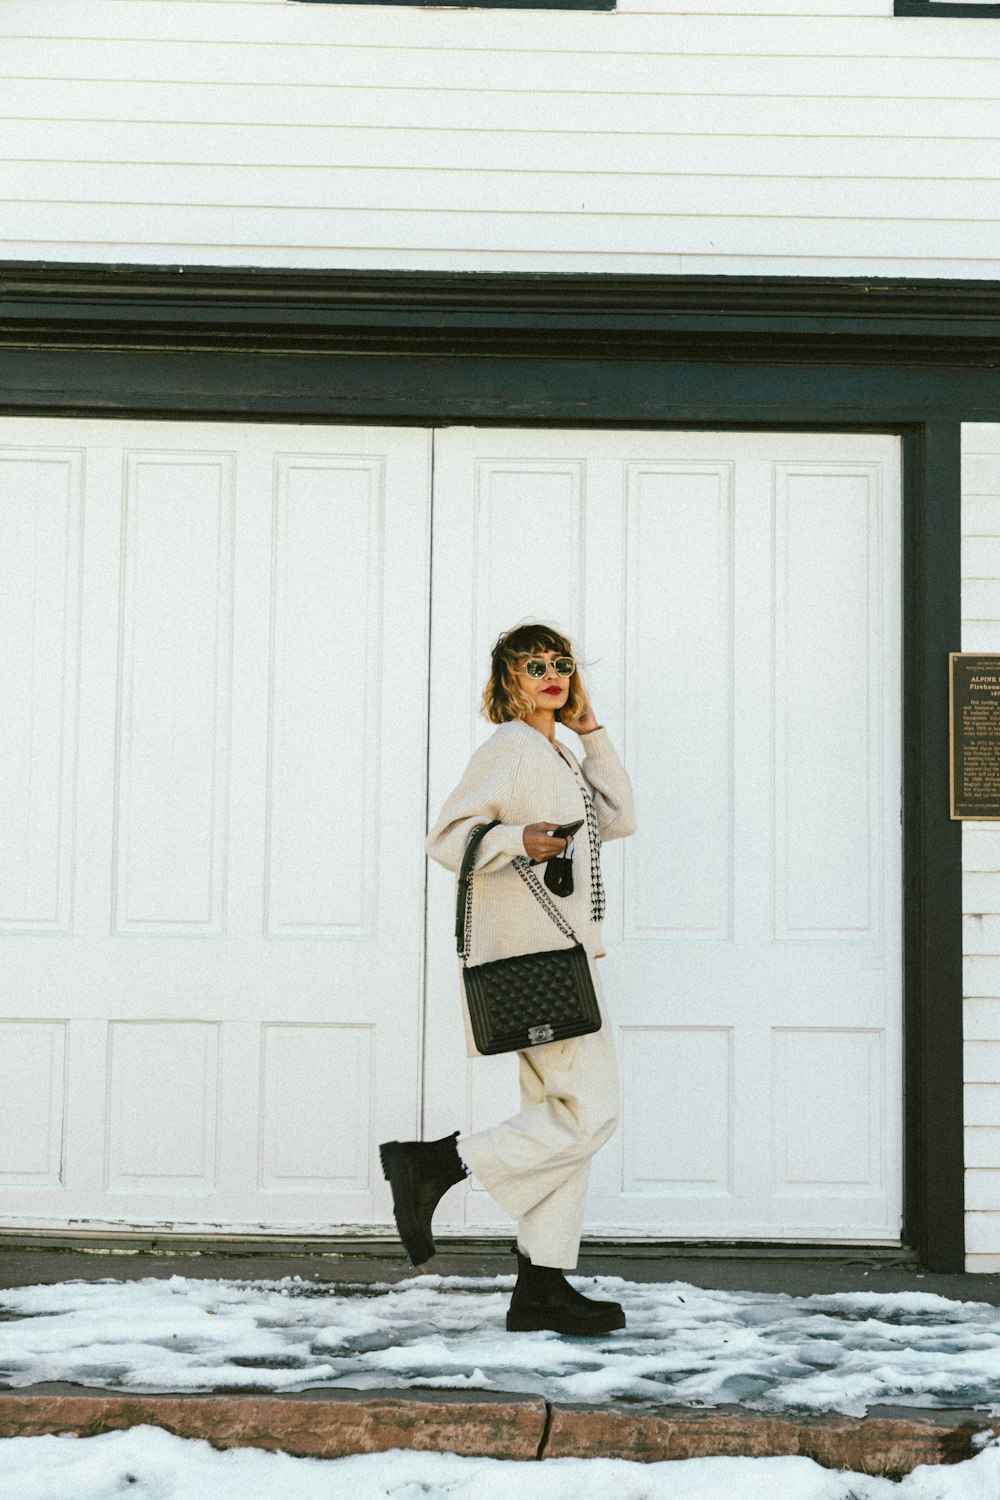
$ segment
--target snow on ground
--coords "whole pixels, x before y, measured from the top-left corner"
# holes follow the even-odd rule
[[[922,1467],[896,1484],[882,1478],[825,1470],[806,1458],[710,1458],[642,1465],[631,1461],[554,1459],[540,1463],[461,1458],[454,1455],[399,1451],[335,1460],[302,1459],[250,1449],[217,1452],[204,1442],[180,1439],[150,1426],[90,1438],[46,1437],[0,1440],[0,1500],[188,1500],[358,1500],[609,1500],[788,1500],[994,1500],[1000,1493],[1000,1447],[992,1445],[961,1465]]]
[[[760,1409],[798,1408],[861,1415],[872,1404],[1000,1409],[1000,1310],[987,1304],[953,1301],[925,1293],[858,1293],[809,1296],[709,1291],[682,1283],[640,1284],[607,1277],[576,1281],[580,1288],[624,1302],[628,1329],[597,1340],[573,1340],[549,1334],[507,1334],[503,1322],[513,1278],[448,1278],[426,1275],[391,1285],[330,1287],[294,1277],[271,1283],[188,1279],[73,1282],[0,1291],[0,1383],[15,1386],[58,1380],[134,1391],[299,1390],[309,1387],[506,1389],[574,1403],[619,1399],[707,1406],[736,1403]]]

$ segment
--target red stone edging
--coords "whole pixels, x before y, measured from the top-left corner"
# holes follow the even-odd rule
[[[1000,1436],[1000,1423],[967,1411],[877,1412],[867,1417],[770,1415],[737,1408],[712,1409],[573,1406],[546,1403],[542,1397],[488,1392],[450,1393],[331,1391],[276,1395],[143,1395],[101,1391],[67,1393],[58,1391],[0,1391],[0,1438],[70,1432],[84,1437],[150,1423],[182,1437],[206,1439],[218,1448],[253,1447],[303,1456],[331,1458],[403,1448],[509,1459],[614,1457],[646,1462],[713,1456],[806,1456],[827,1467],[899,1478],[921,1464],[952,1464],[972,1456],[974,1433],[990,1430]]]
[[[972,1435],[990,1428],[1000,1432],[1000,1424],[966,1413],[877,1414],[861,1418],[837,1416],[789,1416],[736,1409],[631,1409],[554,1406],[544,1457],[623,1457],[645,1462],[708,1456],[807,1456],[822,1466],[896,1478],[923,1464],[952,1464],[973,1455]]]
[[[84,1437],[150,1423],[182,1437],[206,1439],[218,1448],[253,1447],[295,1455],[331,1458],[403,1448],[512,1459],[536,1459],[545,1426],[547,1405],[541,1397],[519,1396],[465,1400],[424,1398],[401,1393],[337,1392],[289,1396],[237,1395],[196,1396],[97,1394],[75,1395],[2,1392],[0,1396],[0,1438],[70,1432]]]

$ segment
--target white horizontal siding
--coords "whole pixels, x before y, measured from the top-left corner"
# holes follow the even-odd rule
[[[972,872],[966,871],[963,876],[963,908],[966,913],[990,913],[1000,911],[1000,873],[992,872]],[[976,622],[964,628],[963,646],[974,651],[994,649],[989,646],[969,645],[968,638]],[[978,951],[968,946],[966,951]],[[975,916],[967,920],[979,920]]]
[[[64,116],[43,121],[7,117],[3,127],[3,147],[10,183],[19,169],[35,183],[40,167],[63,171],[66,159],[98,168],[132,165],[193,174],[212,171],[229,175],[231,168],[295,172],[312,185],[329,172],[357,168],[419,174],[451,185],[451,173],[520,179],[525,172],[549,175],[579,194],[578,178],[610,178],[657,185],[673,177],[693,177],[704,192],[720,181],[744,184],[750,193],[763,181],[782,193],[789,178],[817,184],[807,171],[815,152],[821,151],[830,179],[841,178],[846,189],[871,194],[883,187],[882,176],[907,215],[921,216],[913,195],[914,145],[910,138],[885,136],[865,144],[866,176],[858,176],[858,141],[846,135],[635,134],[564,129],[560,131],[407,127],[403,130],[302,122],[303,108],[290,120],[281,90],[274,92],[278,118],[262,122],[262,103],[252,112],[245,96],[232,99],[255,117],[238,124],[217,119],[197,122],[137,121],[126,134],[118,122],[81,118],[93,92],[88,85],[58,101]],[[978,211],[983,182],[996,199],[997,139],[937,138],[921,146],[919,183],[935,182],[934,213],[941,213],[940,187]],[[210,98],[190,99],[191,113],[209,103],[220,117],[226,114],[214,90]],[[13,90],[23,90],[17,108],[28,109],[25,84],[6,84],[2,98],[9,108]],[[1000,137],[1000,106],[994,106],[995,126]]]
[[[615,9],[633,14],[672,15],[687,19],[722,14],[740,16],[867,17],[885,17],[892,14],[893,0],[763,0],[756,5],[750,0],[619,0]],[[129,10],[129,30],[134,31],[152,25],[151,35],[170,34],[167,28],[173,24],[176,35],[187,36],[193,12],[210,13],[220,17],[235,10],[245,13],[253,6],[262,11],[277,4],[296,5],[299,0],[170,0],[171,22],[152,22],[137,13],[140,6],[157,0],[110,0],[110,4],[119,6],[118,15]],[[87,15],[78,24],[76,34],[108,34],[107,25],[101,17]],[[94,10],[93,0],[64,0],[57,10],[60,17]],[[33,0],[21,0],[20,9],[29,9]],[[11,4],[12,11],[19,6]]]
[[[59,193],[60,204],[104,202],[103,194],[123,203],[159,202],[184,209],[205,207],[244,208],[305,214],[347,211],[384,212],[388,202],[395,213],[425,211],[510,215],[524,212],[525,174],[514,172],[455,172],[421,169],[360,171],[338,167],[253,167],[160,165],[155,176],[160,199],[145,199],[150,175],[145,165],[79,163],[69,183],[63,163],[37,162],[7,163],[5,175],[10,196],[23,203],[51,203]],[[542,193],[547,218],[622,216],[661,222],[689,235],[688,224],[718,218],[742,227],[792,216],[792,191],[802,214],[820,217],[830,212],[835,198],[854,221],[893,218],[910,233],[910,220],[928,224],[927,209],[915,200],[910,182],[882,184],[869,180],[790,178],[783,180],[722,175],[690,181],[667,174],[589,173],[582,184],[575,176],[548,171],[532,173],[533,185]],[[950,231],[956,218],[988,229],[981,243],[988,249],[1000,218],[1000,181],[972,180],[937,184],[933,213],[940,226]],[[685,213],[665,212],[670,199],[683,193]],[[1000,553],[1000,538],[979,544]]]
[[[294,126],[373,132],[390,140],[415,130],[436,130],[457,138],[497,135],[521,143],[524,137],[541,139],[535,166],[543,165],[549,136],[581,137],[593,142],[608,140],[619,164],[630,162],[631,143],[696,148],[703,139],[708,150],[748,136],[754,151],[762,137],[770,137],[820,177],[828,168],[819,147],[831,140],[843,140],[853,153],[855,176],[879,175],[869,167],[868,150],[894,152],[887,176],[905,175],[904,166],[922,180],[923,154],[952,139],[976,163],[1000,135],[1000,103],[995,99],[939,98],[932,100],[805,97],[791,88],[784,95],[687,94],[676,75],[660,93],[649,95],[562,91],[424,90],[388,82],[378,89],[360,84],[347,87],[201,84],[144,80],[141,88],[118,80],[58,80],[58,90],[37,79],[4,78],[0,71],[0,106],[5,128],[26,124],[32,159],[45,149],[50,123],[61,120],[109,121],[124,151],[133,127],[148,127],[144,139],[155,139],[160,125],[187,122],[258,129],[265,133]],[[934,107],[933,134],[927,112]]]
[[[1000,1090],[992,1085],[969,1084],[965,1089],[965,1122],[967,1131],[971,1132],[983,1128],[991,1132],[995,1128],[1000,1128]],[[981,1151],[976,1149],[974,1153],[981,1160]],[[992,1163],[994,1167],[999,1158],[993,1158]],[[967,1145],[967,1149],[972,1153],[973,1148]]]
[[[993,1272],[1000,1270],[1000,823],[970,821],[963,824],[964,1017],[966,1184],[966,1262],[968,1271]],[[963,650],[1000,652],[1000,424],[967,424],[963,429],[962,572]]]
[[[289,0],[8,0],[0,9],[0,254],[9,258],[373,267],[1000,276],[1000,105],[996,89],[1000,28],[957,19],[908,21],[891,17],[891,0],[751,0],[624,5],[615,13],[444,11],[409,7],[296,4]]]
[[[977,954],[995,955],[1000,952],[1000,918],[976,912],[963,918],[964,940],[964,951],[967,956]],[[966,898],[969,893],[963,882]],[[1000,1010],[998,1010],[998,1020],[1000,1020]]]
[[[970,1130],[967,1147],[966,1164],[968,1169],[983,1168],[996,1171],[995,1164],[1000,1157],[1000,1127],[982,1127],[975,1130]],[[970,1199],[969,1206],[973,1206]],[[988,1206],[995,1207],[995,1203]]]
[[[141,39],[17,37],[7,32],[2,58],[3,75],[95,80],[107,78],[250,86],[345,88],[367,84],[386,89],[468,92],[475,88],[504,93],[559,93],[571,85],[573,93],[665,96],[682,82],[684,93],[703,96],[804,94],[878,100],[885,97],[953,98],[955,68],[960,70],[964,98],[995,100],[996,54],[947,59],[952,67],[942,69],[941,57],[867,53],[861,35],[851,42],[842,23],[836,53],[736,51],[718,26],[716,47],[706,52],[678,51],[678,37],[661,36],[661,50],[616,50],[630,40],[631,17],[611,16],[598,22],[605,28],[602,49],[564,51],[496,45],[439,46],[429,34],[423,46],[354,45],[347,42],[275,43],[151,40]],[[746,45],[759,47],[772,30],[778,35],[789,23],[776,18],[762,39],[760,22]],[[857,23],[850,30],[882,32],[889,23]],[[808,39],[816,50],[824,39],[816,34]],[[699,41],[708,48],[712,36],[707,32]],[[727,18],[724,30],[731,32],[735,23]]]
[[[967,1270],[984,1269],[975,1263],[977,1257],[988,1255],[1000,1258],[1000,1240],[996,1233],[996,1211],[987,1209],[982,1211],[968,1210],[966,1217],[966,1230]],[[1000,1173],[986,1173],[988,1191],[992,1187],[992,1202],[1000,1198]],[[967,1178],[974,1174],[968,1173]],[[977,1191],[977,1197],[982,1195]]]
[[[966,1188],[966,1204],[970,1212],[988,1215],[994,1210],[1000,1198],[1000,1171],[992,1168],[980,1170],[969,1165],[967,1169]],[[983,1224],[983,1228],[988,1230],[989,1225]],[[989,1243],[988,1236],[984,1242]]]
[[[1000,1041],[991,1040],[967,1041],[964,1045],[964,1060],[965,1078],[971,1084],[1000,1085]]]

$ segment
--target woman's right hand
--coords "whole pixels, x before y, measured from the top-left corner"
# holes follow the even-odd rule
[[[534,863],[545,862],[562,853],[568,841],[563,838],[551,838],[548,833],[558,824],[552,821],[529,824],[524,828],[522,837],[525,851]]]

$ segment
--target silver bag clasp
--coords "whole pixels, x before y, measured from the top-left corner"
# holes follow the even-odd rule
[[[529,1044],[533,1046],[554,1040],[554,1030],[551,1024],[545,1024],[529,1027],[528,1032],[528,1036]]]

